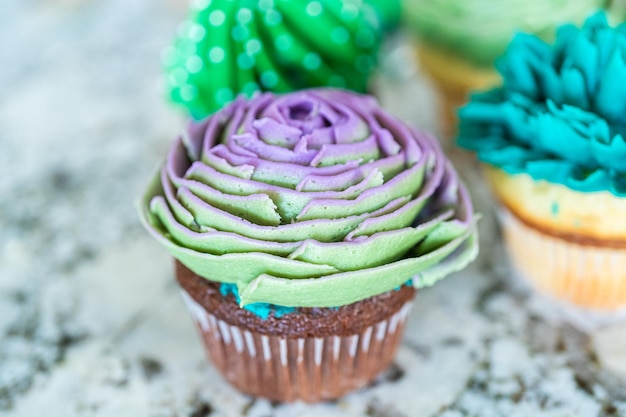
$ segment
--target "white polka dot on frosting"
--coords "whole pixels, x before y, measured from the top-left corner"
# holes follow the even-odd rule
[[[261,51],[262,47],[262,46],[261,42],[257,39],[251,39],[247,41],[246,46],[246,51],[249,55],[253,55],[256,54]]]
[[[222,61],[225,57],[225,53],[224,49],[218,46],[215,46],[209,50],[208,57],[210,61],[214,63],[218,63]]]
[[[193,0],[191,4],[192,8],[196,10],[203,10],[210,6],[211,2],[211,0]]]
[[[248,35],[249,37],[249,32],[244,26],[238,25],[234,27],[233,27],[231,31],[231,35],[234,40],[238,42],[242,42],[247,39]]]
[[[237,58],[237,64],[240,69],[246,70],[251,69],[254,65],[254,58],[249,55],[245,53],[241,53]]]
[[[234,96],[232,90],[229,88],[220,88],[215,94],[215,100],[216,100],[218,104],[223,105],[232,100]]]
[[[285,34],[280,35],[276,38],[275,43],[277,49],[281,51],[285,51],[289,49],[293,44],[293,39],[290,35],[285,33]]]
[[[306,54],[303,60],[303,64],[306,69],[311,70],[315,70],[319,68],[321,64],[321,60],[318,54],[314,53],[315,52],[311,52],[307,54]]]
[[[194,100],[197,96],[198,92],[196,87],[192,85],[188,84],[186,84],[180,88],[180,94],[181,98],[185,101],[190,101]]]
[[[246,8],[242,8],[238,11],[237,16],[237,20],[240,24],[244,25],[248,23],[252,20],[252,12],[250,9]]]
[[[331,38],[335,43],[340,44],[345,44],[349,39],[350,35],[348,31],[348,30],[343,27],[337,27],[331,31]]]
[[[272,0],[260,0],[258,4],[259,9],[263,11],[266,11],[274,7],[274,1]]]
[[[276,11],[272,9],[269,9],[265,15],[265,20],[268,25],[273,26],[280,24],[282,21],[282,15]]]
[[[203,66],[203,62],[199,57],[194,55],[188,58],[185,66],[189,72],[190,73],[197,73],[201,70]]]
[[[267,88],[271,88],[275,86],[277,84],[278,80],[278,75],[273,71],[266,71],[261,74],[260,80],[263,86]]]
[[[209,16],[209,23],[213,26],[218,26],[222,25],[225,21],[226,17],[224,12],[220,10],[214,10]]]
[[[176,68],[170,73],[172,84],[175,85],[179,86],[184,84],[188,81],[189,75],[187,71],[182,68],[178,67],[179,68]]]
[[[343,17],[349,20],[353,20],[354,19],[358,16],[359,12],[359,8],[356,4],[345,2],[344,2],[341,13]]]
[[[317,1],[312,1],[310,2],[309,2],[306,8],[306,11],[308,15],[312,17],[316,17],[320,15],[322,12],[322,5]]]

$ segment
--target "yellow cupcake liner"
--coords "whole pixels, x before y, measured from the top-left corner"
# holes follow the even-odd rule
[[[447,138],[454,137],[456,130],[458,108],[465,104],[471,92],[489,89],[498,85],[501,79],[493,67],[478,67],[440,48],[424,43],[416,44],[416,50],[420,68],[433,80],[440,94],[440,113],[441,129]]]
[[[571,242],[561,238],[548,235],[528,226],[509,211],[501,209],[500,218],[505,241],[509,255],[515,267],[526,280],[538,291],[551,297],[587,309],[606,312],[622,310],[626,307],[626,249],[602,247]]]

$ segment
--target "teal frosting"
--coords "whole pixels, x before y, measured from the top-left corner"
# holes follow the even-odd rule
[[[295,307],[288,307],[265,303],[254,303],[243,306],[243,308],[263,319],[267,319],[273,311],[274,318],[280,318],[295,311]],[[239,304],[241,300],[239,294],[236,284],[226,283],[220,283],[220,293],[225,297],[229,295],[233,295],[237,303]]]
[[[474,95],[469,104],[460,110],[460,134],[458,140],[460,146],[477,152],[481,161],[498,167],[510,174],[526,173],[536,180],[543,180],[564,185],[576,191],[587,192],[608,191],[617,196],[626,197],[626,70],[626,23],[616,27],[610,26],[604,13],[598,13],[587,20],[582,28],[568,25],[559,28],[555,44],[548,44],[533,35],[517,35],[496,65],[504,80],[502,86],[490,91]]]

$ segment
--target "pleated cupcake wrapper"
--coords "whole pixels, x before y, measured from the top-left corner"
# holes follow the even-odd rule
[[[626,250],[620,249],[579,244],[542,233],[526,225],[507,210],[501,208],[499,215],[503,229],[504,237],[511,260],[521,276],[529,281],[534,288],[552,297],[583,308],[603,312],[611,312],[626,308]]]
[[[185,302],[196,322],[211,360],[215,366],[230,383],[240,390],[251,395],[286,402],[297,401],[316,402],[340,397],[369,383],[390,364],[401,341],[404,328],[412,303],[408,302],[392,316],[369,327],[360,333],[347,336],[292,338],[265,335],[235,326],[217,318],[194,300],[186,291],[181,290]]]

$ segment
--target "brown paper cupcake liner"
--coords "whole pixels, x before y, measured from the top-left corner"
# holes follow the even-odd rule
[[[506,209],[502,209],[499,213],[507,249],[514,266],[531,285],[543,293],[583,308],[610,312],[626,308],[626,251],[622,249],[579,244],[540,232],[528,226]]]
[[[183,298],[197,325],[211,361],[228,382],[243,392],[255,396],[264,397],[272,400],[289,402],[298,400],[313,402],[338,398],[369,383],[391,363],[402,338],[403,331],[412,303],[408,302],[388,318],[368,327],[360,333],[344,336],[286,338],[264,334],[232,325],[216,317],[195,301],[185,290],[181,290]]]

